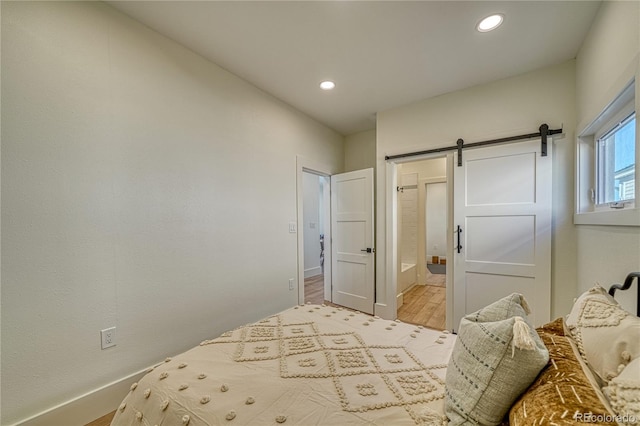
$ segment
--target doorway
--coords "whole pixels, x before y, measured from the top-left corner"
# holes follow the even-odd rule
[[[304,303],[321,304],[326,303],[325,294],[325,235],[327,235],[327,218],[329,186],[329,181],[328,177],[312,173],[307,171],[303,171],[303,222],[301,222],[304,247]]]
[[[323,282],[324,301],[368,313],[373,313],[375,296],[375,279],[374,275],[375,255],[373,232],[374,215],[373,172],[372,168],[337,174],[331,168],[301,156],[296,156],[296,222],[289,222],[289,233],[297,233],[297,304],[306,304],[305,291],[305,269],[307,278],[315,277],[317,287]],[[309,211],[318,211],[318,220],[305,220],[304,213],[306,204],[310,205],[315,201],[305,201],[305,173],[322,178],[322,202],[319,197],[311,196],[311,200],[317,199],[320,211],[312,207]],[[320,248],[320,274],[312,272],[318,271],[317,266],[305,266],[305,233],[315,235],[321,220],[322,216],[322,234],[307,243]],[[308,187],[315,187],[319,182],[307,176],[309,180]],[[289,290],[295,290],[295,279],[289,278]],[[331,233],[334,228],[337,232]]]
[[[297,268],[296,280],[289,279],[289,291],[297,290],[297,304],[305,304],[305,270],[309,269],[306,275],[312,274],[316,271],[321,271],[317,275],[322,275],[315,284],[315,288],[322,287],[323,300],[330,300],[332,283],[331,262],[331,238],[325,238],[322,264],[319,270],[309,266],[305,267],[306,252],[305,247],[305,236],[307,227],[314,235],[318,230],[318,236],[315,242],[311,241],[306,243],[319,248],[320,229],[325,236],[331,235],[330,189],[330,177],[335,171],[328,165],[314,161],[299,154],[296,158],[296,221],[289,223],[289,233],[297,233]],[[317,215],[317,219],[311,220],[305,220],[304,214],[305,206],[305,187],[317,188],[317,198],[309,194],[310,203],[316,206],[307,209]],[[322,185],[322,200],[320,200],[320,185]],[[317,253],[318,259],[321,254],[319,249]],[[305,179],[309,179],[309,183],[305,184]],[[294,280],[297,285],[293,284]]]
[[[445,328],[454,332],[463,316],[513,292],[520,293],[526,297],[533,313],[531,319],[536,326],[549,321],[550,312],[551,228],[551,187],[552,147],[545,136],[542,141],[534,136],[524,142],[501,144],[470,150],[460,159],[456,153],[446,155],[447,199],[447,226]],[[397,227],[401,202],[395,193],[400,187],[397,172],[412,162],[392,161],[398,159],[388,158],[386,170],[387,236],[386,253],[387,297],[397,314],[404,301],[394,298],[397,288],[400,246]]]
[[[440,330],[446,329],[447,307],[447,262],[448,244],[447,233],[448,213],[447,158],[439,157],[398,164],[396,169],[398,186],[397,191],[397,292],[397,317],[402,321]]]

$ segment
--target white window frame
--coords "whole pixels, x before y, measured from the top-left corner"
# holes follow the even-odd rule
[[[640,176],[638,162],[640,155],[638,111],[636,97],[635,81],[631,81],[625,88],[604,110],[597,118],[578,133],[576,151],[576,184],[575,188],[576,204],[574,218],[574,225],[606,225],[629,226],[640,226],[640,211],[638,202],[628,203],[622,209],[613,209],[608,205],[596,205],[595,187],[596,173],[596,142],[600,136],[611,130],[614,126],[635,111],[636,115],[636,159],[635,198],[638,199],[638,192]]]
[[[594,176],[595,180],[593,188],[595,192],[594,211],[609,211],[612,207],[610,202],[598,203],[598,191],[600,190],[598,181],[600,177],[598,175],[599,164],[601,160],[597,151],[599,140],[615,131],[620,127],[622,123],[626,121],[636,114],[635,109],[635,103],[633,100],[624,106],[608,121],[595,133],[593,139],[595,156],[594,161]],[[635,208],[635,198],[632,200],[628,200],[621,202],[621,208]],[[637,163],[636,161],[636,172],[637,170]],[[637,138],[636,136],[636,146],[637,144]]]

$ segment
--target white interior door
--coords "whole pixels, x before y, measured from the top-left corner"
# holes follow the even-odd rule
[[[332,302],[347,307],[371,314],[373,314],[374,302],[374,274],[375,254],[373,234],[373,168],[331,176],[332,283]]]
[[[504,296],[516,292],[524,295],[532,310],[531,320],[536,326],[550,321],[551,206],[552,198],[552,167],[550,142],[546,158],[540,155],[540,139],[464,151],[462,167],[454,167],[454,248],[459,244],[462,248],[454,250],[453,326],[456,331],[462,317]],[[461,229],[458,241],[457,226]]]

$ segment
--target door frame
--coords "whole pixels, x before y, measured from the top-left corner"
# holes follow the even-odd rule
[[[297,234],[297,284],[298,295],[297,300],[300,305],[305,304],[304,283],[304,231],[303,202],[304,198],[303,181],[303,173],[309,173],[327,178],[327,184],[325,194],[325,200],[327,191],[330,195],[331,187],[330,176],[336,173],[328,165],[297,155],[296,158],[296,212]],[[330,202],[324,202],[323,207],[325,216],[324,263],[324,294],[325,300],[331,301],[331,278],[332,274],[331,265],[331,213]]]
[[[396,159],[386,161],[386,206],[387,210],[386,219],[386,251],[385,255],[386,261],[387,305],[388,313],[397,319],[397,305],[396,301],[398,284],[397,280],[398,236],[397,228],[398,224],[397,169],[398,164],[446,157],[447,211],[447,259],[453,259],[453,235],[452,231],[453,217],[453,153],[444,154],[438,153],[421,156],[416,156],[409,159]],[[446,267],[446,313],[445,326],[447,330],[452,330],[453,314],[453,263],[447,260]]]

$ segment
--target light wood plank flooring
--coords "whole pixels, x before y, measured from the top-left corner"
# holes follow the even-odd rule
[[[320,274],[312,277],[305,278],[304,283],[305,286],[304,291],[305,299],[305,303],[320,304],[325,303],[324,296],[324,275]]]
[[[445,287],[430,285],[416,285],[404,295],[404,303],[398,310],[398,317],[401,321],[419,325],[438,330],[443,330],[445,326],[446,303],[445,305],[446,291]]]
[[[425,326],[426,327],[441,330],[445,329],[446,322],[446,274],[432,274],[426,267],[424,272],[424,278],[426,285],[417,285],[404,294],[404,304],[398,310],[398,318],[402,321]]]
[[[446,274],[432,274],[427,268],[424,272],[424,279],[426,284],[429,285],[444,287],[446,286]]]
[[[320,274],[312,277],[305,278],[305,303],[317,304],[320,305],[324,304],[329,306],[340,307],[344,308],[344,307],[333,303],[328,301],[324,299],[324,275]]]

